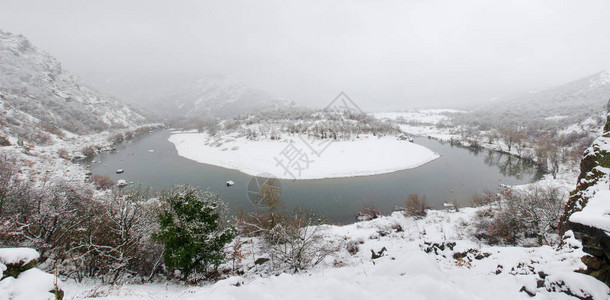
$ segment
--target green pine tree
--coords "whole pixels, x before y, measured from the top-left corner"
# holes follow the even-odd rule
[[[219,194],[209,192],[201,193],[196,189],[189,187],[176,187],[162,199],[167,205],[165,211],[158,216],[161,230],[153,235],[154,239],[164,244],[165,248],[164,255],[165,264],[171,270],[179,270],[184,280],[193,272],[206,273],[212,265],[215,269],[221,263],[225,255],[223,249],[225,244],[229,243],[236,235],[235,227],[227,227],[222,224]]]

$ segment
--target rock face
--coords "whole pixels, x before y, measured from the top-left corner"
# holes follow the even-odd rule
[[[570,230],[573,230],[576,238],[581,240],[583,244],[583,251],[591,255],[583,257],[582,260],[587,267],[586,273],[591,275],[610,286],[610,239],[605,231],[591,226],[588,226],[573,222],[569,222]]]
[[[574,233],[576,238],[583,242],[583,250],[592,256],[583,257],[583,261],[587,266],[586,273],[595,277],[610,286],[610,239],[609,232],[601,224],[608,221],[604,218],[610,218],[606,213],[599,212],[597,216],[590,215],[598,219],[594,221],[589,220],[583,221],[582,211],[591,199],[600,191],[610,189],[610,112],[606,116],[607,121],[602,136],[596,139],[586,151],[580,165],[581,170],[576,188],[571,194],[560,221],[560,229],[561,233],[571,229]],[[609,202],[601,204],[610,207],[610,198],[597,199],[596,201]],[[579,218],[570,218],[579,214]],[[610,100],[607,106],[610,110]]]

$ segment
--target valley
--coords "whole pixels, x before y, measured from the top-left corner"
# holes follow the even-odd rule
[[[122,10],[88,16],[106,20],[94,26],[84,17],[81,35],[62,35],[61,40],[74,39],[73,47],[37,33],[32,39],[0,29],[0,299],[343,299],[608,299],[610,292],[610,72],[554,71],[531,70],[510,66],[526,60],[534,49],[503,61],[483,62],[505,48],[493,43],[500,34],[473,48],[470,39],[455,39],[469,50],[458,57],[436,44],[452,37],[450,28],[431,23],[424,27],[442,31],[428,39],[421,32],[407,37],[422,41],[407,49],[422,52],[405,58],[406,49],[384,44],[399,34],[373,28],[364,18],[399,4],[351,10],[365,4],[349,2],[344,25],[312,31],[316,25],[291,16],[310,13],[308,9],[295,11],[269,25],[269,12],[252,21],[249,12],[259,9],[229,10],[230,25],[206,3],[186,9],[199,15],[176,19],[165,7],[152,16],[156,4],[139,7],[119,33],[100,34],[99,24],[111,25],[124,14]],[[212,25],[165,30],[186,22],[211,22],[233,34],[215,34]],[[407,29],[403,14],[376,23],[399,22]],[[149,47],[130,49],[132,37]],[[265,42],[253,38],[264,33],[275,37]],[[307,24],[302,28],[282,26],[292,22]],[[574,62],[567,60],[544,61],[549,65]],[[89,53],[82,51],[93,45],[100,49]],[[76,19],[56,18],[57,24]],[[460,35],[474,30],[462,27]],[[429,21],[413,18],[413,24]]]

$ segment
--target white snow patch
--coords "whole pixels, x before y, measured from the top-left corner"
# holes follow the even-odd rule
[[[545,118],[545,120],[550,121],[556,121],[564,119],[568,117],[569,116],[556,115],[554,116],[550,116]]]
[[[324,142],[319,140],[312,143],[306,143],[296,136],[292,136],[278,140],[266,140],[254,141],[241,137],[224,137],[224,140],[211,137],[206,133],[177,133],[170,136],[169,141],[174,144],[180,156],[199,162],[237,170],[250,175],[258,175],[262,173],[268,173],[282,179],[313,179],[358,176],[381,174],[418,167],[440,156],[425,147],[406,141],[401,141],[393,136],[389,136],[378,138],[371,135],[362,135],[358,138],[350,141],[334,141],[326,146],[319,147],[312,144]],[[283,155],[282,151],[289,152],[290,147],[299,153],[299,159],[293,160]],[[318,155],[309,148],[320,149]],[[288,166],[288,173],[281,165]]]
[[[21,273],[16,280],[11,280],[11,295],[10,299],[17,300],[24,300],[39,299],[43,300],[47,299],[52,300],[56,298],[50,291],[54,289],[54,285],[55,279],[54,275],[46,273],[39,269],[33,268]]]
[[[593,197],[588,200],[587,204],[582,211],[574,213],[570,218],[571,222],[577,223],[601,229],[610,234],[610,190],[599,190]]]
[[[545,281],[547,289],[558,291],[568,292],[582,299],[607,299],[610,292],[610,289],[603,283],[595,279],[594,277],[579,273],[573,272],[558,272],[549,276]]]
[[[38,252],[34,249],[30,248],[2,248],[0,251],[0,263],[5,264],[13,264],[22,263],[26,264],[33,260],[37,260],[40,256]]]

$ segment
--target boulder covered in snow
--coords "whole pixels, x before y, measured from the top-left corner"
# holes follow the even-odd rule
[[[36,268],[37,261],[40,255],[36,250],[29,248],[2,248],[0,251],[0,274],[2,278],[0,282],[0,299],[28,300],[31,299],[63,299],[63,292],[60,288],[60,281],[53,275]]]
[[[573,272],[558,272],[545,278],[544,284],[547,291],[555,292],[559,292],[581,299],[607,299],[610,292],[610,289],[600,281],[596,280],[590,276]]]
[[[0,262],[6,265],[11,264],[23,263],[25,264],[29,263],[38,259],[40,255],[36,250],[29,248],[2,248],[0,251]]]
[[[32,268],[36,266],[38,257],[40,256],[36,250],[29,248],[2,248],[0,251],[0,273],[2,276],[2,278],[10,276],[16,277],[19,274],[24,271]]]

